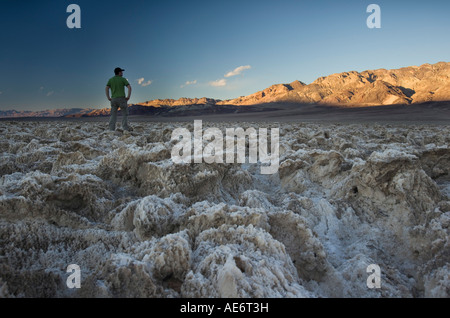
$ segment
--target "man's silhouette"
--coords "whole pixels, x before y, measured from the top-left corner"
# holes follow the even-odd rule
[[[115,76],[110,79],[109,80],[106,87],[106,95],[108,99],[111,103],[111,115],[109,125],[110,130],[114,131],[116,127],[117,115],[118,108],[120,108],[122,112],[123,119],[122,120],[122,128],[128,131],[131,129],[128,125],[128,116],[129,112],[127,103],[131,96],[131,86],[128,81],[128,80],[123,77],[123,73],[124,69],[118,68],[114,69]],[[125,97],[125,87],[129,88],[128,89],[128,95],[129,96]],[[110,98],[110,89],[113,95]]]

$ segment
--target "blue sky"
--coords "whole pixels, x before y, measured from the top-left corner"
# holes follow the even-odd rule
[[[124,75],[134,88],[131,104],[158,98],[205,97],[225,99],[251,94],[276,83],[288,83],[298,79],[309,84],[318,77],[344,71],[399,67],[450,60],[450,1],[356,0],[331,1],[249,0],[206,1],[80,0],[47,0],[2,0],[0,11],[0,44],[0,63],[3,73],[0,80],[0,109],[33,110],[80,107],[104,108],[109,106],[103,91],[116,66],[125,68]],[[366,8],[371,2],[381,6],[382,29],[368,29]],[[66,7],[73,2],[81,7],[81,29],[68,29]]]

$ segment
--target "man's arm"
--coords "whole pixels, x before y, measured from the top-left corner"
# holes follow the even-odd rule
[[[132,89],[130,84],[127,85],[128,91],[128,95],[126,99],[127,99],[127,101],[130,99],[131,95]]]
[[[106,86],[105,92],[108,100],[111,101],[110,92],[110,87],[108,86]]]

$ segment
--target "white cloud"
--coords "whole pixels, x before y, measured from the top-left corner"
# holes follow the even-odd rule
[[[145,78],[141,77],[143,78],[140,78],[136,80],[140,86],[141,85],[143,87],[144,87],[148,86],[152,84],[152,82],[153,81],[149,80],[145,82]]]
[[[221,79],[219,80],[213,81],[209,83],[210,86],[217,87],[222,87],[227,85],[227,80],[225,79]]]
[[[53,91],[51,91],[46,94],[47,97],[51,96],[56,92]]]
[[[251,66],[249,65],[245,65],[247,66],[240,66],[235,69],[232,71],[225,74],[225,77],[230,77],[235,76],[241,74],[244,70],[251,69]]]
[[[197,84],[197,80],[192,80],[194,81],[186,81],[185,84],[181,85],[180,87],[182,88],[186,86],[193,85]]]
[[[4,93],[0,91],[0,95],[2,95]]]

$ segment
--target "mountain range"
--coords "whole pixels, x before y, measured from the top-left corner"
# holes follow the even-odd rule
[[[223,102],[234,105],[250,105],[275,102],[286,102],[303,104],[309,103],[350,107],[392,105],[399,104],[406,105],[423,103],[433,101],[450,101],[450,63],[441,62],[433,65],[425,64],[419,67],[414,66],[391,70],[382,69],[360,72],[353,71],[335,74],[319,78],[312,83],[308,85],[298,81],[288,84],[282,84],[274,85],[264,90],[248,96]]]
[[[200,98],[160,99],[153,100],[142,103],[130,105],[130,114],[153,114],[174,115],[189,111],[201,112],[203,109],[215,112],[232,112],[245,105],[248,111],[257,111],[257,105],[277,103],[304,104],[312,104],[345,107],[362,107],[388,105],[406,105],[430,102],[450,101],[450,62],[440,62],[435,64],[426,64],[389,70],[384,69],[370,70],[361,72],[353,71],[334,74],[325,77],[321,77],[308,85],[298,80],[288,84],[275,84],[263,90],[250,95],[228,100],[218,100],[204,97]],[[109,108],[99,109],[84,109],[74,108],[70,109],[49,110],[40,112],[22,111],[0,111],[0,117],[76,117],[109,116]]]

